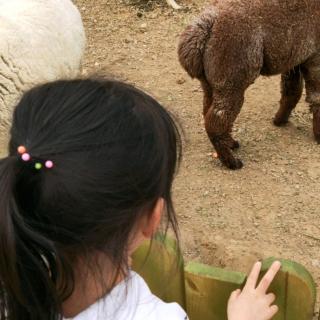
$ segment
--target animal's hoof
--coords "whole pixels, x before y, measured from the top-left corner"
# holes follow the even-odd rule
[[[230,167],[230,169],[233,170],[237,170],[242,168],[243,166],[243,164],[241,160],[237,159],[236,158],[234,162]]]
[[[275,117],[277,118],[274,118],[273,123],[274,125],[279,127],[284,126],[288,123],[288,120],[287,119],[283,119],[279,118]]]
[[[237,149],[240,147],[240,143],[238,141],[234,140],[232,145],[230,147],[232,150]]]
[[[317,144],[320,144],[320,134],[318,135],[313,136],[315,137],[315,142],[316,140]]]
[[[231,163],[230,163],[228,167],[229,167],[229,169],[233,170],[237,170],[242,168],[243,166],[243,165],[242,161],[238,159],[233,159],[235,160]]]

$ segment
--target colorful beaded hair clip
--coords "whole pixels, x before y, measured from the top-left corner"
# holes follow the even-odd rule
[[[30,161],[31,160],[31,156],[30,155],[27,151],[26,147],[24,146],[19,146],[17,149],[18,153],[21,155],[21,159],[26,162]],[[44,165],[47,169],[51,169],[54,165],[52,161],[50,160],[46,160],[48,161],[45,161]],[[43,165],[41,162],[37,161],[34,166],[36,170],[37,169],[38,170],[42,169]]]

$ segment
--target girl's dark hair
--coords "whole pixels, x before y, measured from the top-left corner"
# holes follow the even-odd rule
[[[72,257],[83,256],[95,250],[106,254],[117,270],[126,271],[129,238],[139,216],[150,213],[158,198],[163,197],[166,203],[166,227],[171,226],[177,236],[177,224],[171,198],[171,187],[181,145],[178,131],[169,113],[151,97],[129,85],[109,80],[83,80],[59,81],[42,85],[25,93],[14,112],[8,156],[0,161],[0,319],[19,320],[61,319],[62,302],[73,292],[74,274],[72,266]],[[16,149],[21,145],[25,146],[32,159],[28,162],[23,162]],[[52,169],[35,170],[35,162],[43,163],[49,159],[55,164]]]

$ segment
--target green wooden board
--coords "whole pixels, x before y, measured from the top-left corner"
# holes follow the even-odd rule
[[[313,319],[315,303],[316,303],[316,285],[310,273],[301,265],[289,260],[278,259],[282,262],[282,267],[280,272],[270,287],[270,291],[275,293],[277,297],[276,303],[280,309],[278,314],[273,318],[276,320],[308,320]],[[276,258],[269,258],[263,262],[263,266],[261,276],[265,273],[275,259]]]
[[[186,306],[185,299],[184,274],[184,264],[181,256],[177,254],[174,242],[169,240],[165,241],[154,240],[151,245],[151,248],[149,242],[145,242],[135,253],[133,257],[133,269],[141,275],[147,282],[152,292],[166,302],[178,302],[185,310]]]
[[[152,243],[150,248],[150,241],[143,244],[133,256],[133,269],[142,275],[148,284],[152,292],[165,301],[170,302],[178,302],[187,312],[191,320],[227,320],[227,302],[232,291],[238,288],[242,288],[246,279],[246,274],[208,266],[200,263],[190,262],[185,266],[181,255],[177,253],[175,241],[159,236]],[[279,260],[283,263],[281,270],[270,287],[270,291],[275,293],[277,297],[275,304],[279,305],[279,311],[274,320],[313,320],[316,297],[316,287],[313,279],[309,272],[300,264],[287,260]],[[275,259],[269,258],[263,262],[260,279]]]
[[[227,319],[227,303],[231,292],[242,286],[245,280],[245,275],[238,272],[227,271],[223,269],[211,267],[202,264],[190,262],[186,267],[185,270],[186,296],[187,306],[187,312],[191,320],[218,320]]]

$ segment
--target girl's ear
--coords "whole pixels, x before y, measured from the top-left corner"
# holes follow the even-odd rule
[[[142,228],[142,232],[143,236],[147,238],[151,238],[156,232],[160,224],[164,208],[165,202],[163,198],[159,198],[156,203],[151,214],[149,215],[148,215]]]

